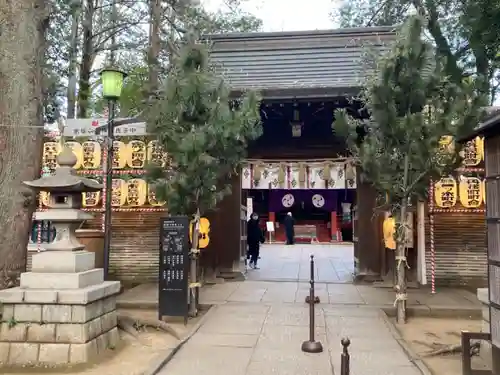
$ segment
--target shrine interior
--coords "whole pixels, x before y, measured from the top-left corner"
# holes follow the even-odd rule
[[[346,108],[351,115],[363,115],[361,103],[341,97],[327,100],[264,101],[261,107],[263,135],[249,146],[249,160],[257,163],[261,162],[267,165],[288,164],[288,175],[291,168],[301,165],[307,169],[307,175],[323,170],[325,164],[331,165],[333,179],[339,178],[338,184],[333,185],[325,181],[318,180],[316,185],[309,186],[309,182],[302,187],[294,186],[292,190],[288,180],[288,189],[277,186],[250,186],[243,184],[243,204],[247,205],[247,198],[251,198],[253,211],[259,214],[261,227],[266,231],[266,222],[271,221],[275,223],[274,240],[280,242],[285,241],[284,229],[282,223],[287,212],[291,212],[295,220],[297,242],[310,241],[310,235],[314,236],[318,242],[343,241],[352,241],[352,225],[351,210],[356,202],[356,188],[350,183],[340,181],[340,177],[345,178],[344,164],[348,155],[345,139],[332,129],[335,110],[339,108]],[[292,198],[293,202],[287,208],[283,202]]]

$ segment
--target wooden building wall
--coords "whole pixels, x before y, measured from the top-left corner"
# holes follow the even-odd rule
[[[132,283],[154,282],[158,279],[159,245],[159,228],[160,218],[166,216],[167,212],[114,212],[112,218],[112,235],[110,257],[110,278],[125,282]],[[95,229],[101,228],[101,215],[96,215],[94,219],[86,223],[85,227]]]
[[[376,205],[376,191],[370,184],[358,182],[356,193],[356,208],[354,228],[354,239],[355,274],[356,279],[369,281],[379,279],[383,268],[383,254],[384,250],[382,230],[382,218],[380,214],[374,212]]]
[[[137,283],[156,282],[158,277],[159,247],[159,229],[160,219],[168,215],[166,211],[133,211],[131,212],[114,212],[112,218],[112,236],[110,258],[110,278],[127,283]],[[210,243],[208,247],[202,250],[200,261],[203,267],[228,271],[232,269],[234,264],[239,258],[241,237],[240,230],[240,220],[241,182],[239,176],[234,176],[232,194],[226,197],[219,205],[219,209],[206,215],[211,222]],[[96,214],[95,218],[85,224],[84,228],[93,229],[101,229],[101,214]]]
[[[487,283],[486,223],[484,212],[442,212],[434,214],[435,273],[436,285],[441,285],[477,287],[484,287]],[[429,207],[427,207],[425,227],[426,248],[426,263],[427,283],[431,284],[432,260],[430,241]],[[457,209],[461,205],[457,204]]]

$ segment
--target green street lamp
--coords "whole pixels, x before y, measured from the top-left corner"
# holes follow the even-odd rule
[[[113,145],[114,141],[114,121],[115,103],[120,97],[124,81],[126,74],[119,70],[112,68],[108,68],[101,71],[102,93],[104,98],[108,100],[108,110],[107,135],[106,141],[107,149],[107,153],[105,175],[105,198],[104,253],[104,273],[106,278],[108,276],[111,239],[111,227],[112,223],[111,219],[112,211],[112,183],[113,173],[112,173],[114,149]]]
[[[101,71],[102,92],[105,99],[112,100],[116,100],[120,97],[123,85],[124,80],[126,77],[126,73],[114,68],[108,68]]]

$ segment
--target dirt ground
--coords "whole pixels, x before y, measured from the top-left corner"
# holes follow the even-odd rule
[[[141,375],[158,359],[167,355],[169,350],[177,345],[179,340],[165,332],[152,329],[148,329],[145,331],[138,332],[138,337],[136,338],[120,330],[121,343],[119,347],[101,356],[93,363],[82,366],[59,368],[44,368],[4,369],[0,368],[0,374],[5,375],[67,374],[80,375],[101,375],[105,374],[128,375]],[[189,320],[185,327],[182,320],[168,322],[179,334],[181,338],[189,334],[196,324],[206,311],[202,310],[196,318]],[[126,310],[120,309],[119,312],[138,319],[157,319],[157,312],[148,310]]]
[[[461,353],[449,354],[445,354],[434,356],[426,356],[426,354],[439,346],[436,344],[455,345],[460,345],[460,332],[464,330],[477,332],[481,330],[481,320],[472,320],[441,318],[413,318],[404,325],[395,325],[403,337],[415,354],[419,355],[434,375],[454,375],[462,373],[461,362]],[[485,368],[485,365],[478,356],[473,356],[472,363],[473,368]]]

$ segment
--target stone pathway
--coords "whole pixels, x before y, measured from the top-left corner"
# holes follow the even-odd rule
[[[417,375],[421,373],[405,353],[394,336],[380,308],[393,309],[394,294],[392,290],[370,286],[351,284],[353,265],[352,245],[267,245],[262,248],[261,270],[249,270],[246,282],[228,282],[203,288],[200,294],[200,303],[214,305],[213,310],[201,328],[160,372],[161,375],[211,374],[252,375],[340,375],[341,338],[348,336],[351,341],[351,375]],[[457,289],[442,289],[432,296],[427,289],[416,289],[409,293],[408,307],[425,315],[430,312],[437,313],[459,309],[476,313],[481,310],[475,294]],[[324,345],[324,352],[319,354],[306,354],[301,351],[301,343],[308,339],[309,311],[304,301],[309,292],[309,257],[312,252],[316,257],[316,294],[322,300],[316,309],[316,338]],[[156,306],[158,286],[151,284],[138,286],[119,297],[118,304],[127,305]]]
[[[235,375],[315,375],[340,374],[341,338],[348,336],[351,340],[351,375],[416,375],[420,374],[417,368],[413,365],[395,339],[378,309],[368,308],[325,305],[318,305],[316,312],[316,339],[322,342],[325,352],[318,354],[308,354],[301,351],[301,343],[308,338],[308,330],[309,318],[307,305],[294,303],[265,304],[257,301],[253,303],[230,302],[213,307],[215,310],[201,328],[162,370],[160,375],[181,375],[197,373],[208,375],[225,373]]]
[[[353,246],[350,244],[341,245],[331,244],[317,244],[313,245],[303,244],[297,244],[292,246],[288,246],[281,244],[266,244],[261,247],[261,259],[259,262],[260,269],[248,273],[248,280],[271,281],[308,281],[310,273],[310,255],[314,253],[315,259],[315,278],[317,282],[334,283],[348,283],[352,282],[354,269]]]

